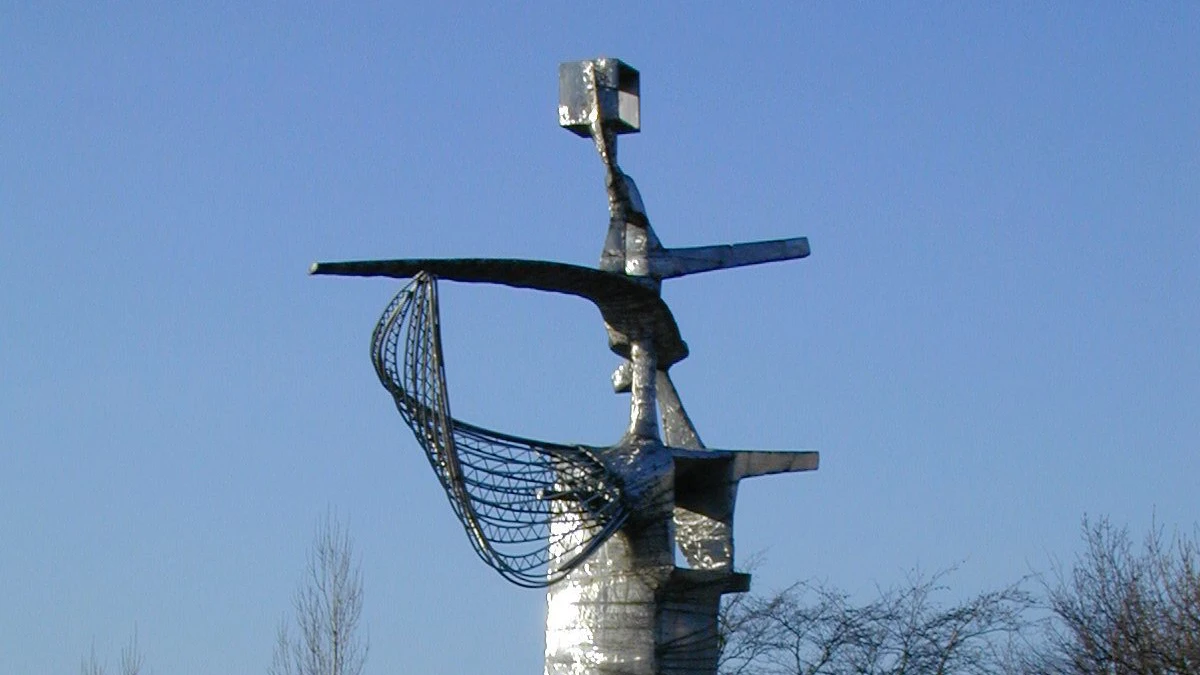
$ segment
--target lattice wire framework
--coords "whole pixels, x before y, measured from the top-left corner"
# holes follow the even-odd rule
[[[446,384],[440,330],[436,278],[422,271],[394,297],[379,320],[372,337],[372,361],[381,383],[392,395],[399,412],[425,452],[478,556],[509,580],[525,587],[543,587],[561,579],[621,527],[630,515],[619,476],[604,466],[601,449],[585,446],[569,446],[511,436],[458,421],[451,416]]]

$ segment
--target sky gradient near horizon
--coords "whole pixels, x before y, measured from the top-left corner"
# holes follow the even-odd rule
[[[621,166],[636,179],[658,235],[671,247],[807,235],[813,252],[807,260],[668,281],[663,288],[692,354],[671,372],[702,437],[711,447],[821,450],[819,472],[751,480],[741,489],[736,530],[740,560],[759,555],[756,590],[816,577],[861,594],[902,580],[908,570],[958,566],[951,593],[979,592],[1073,558],[1083,516],[1105,516],[1142,534],[1154,523],[1190,531],[1197,519],[1200,429],[1200,6],[1184,3],[1121,5],[702,3],[519,4],[0,3],[0,580],[0,673],[71,673],[92,647],[111,664],[134,629],[154,674],[264,673],[318,516],[332,507],[351,527],[365,571],[370,673],[540,673],[543,594],[510,586],[475,558],[426,461],[370,369],[369,332],[399,283],[307,277],[312,260],[431,256],[527,257],[595,265],[607,223],[602,169],[592,145],[556,127],[557,63],[608,54],[641,70],[643,133],[621,138]],[[628,398],[611,394],[608,376],[615,364],[595,309],[570,298],[445,283],[441,291],[449,384],[456,416],[492,428],[546,440],[609,444],[624,430]]]

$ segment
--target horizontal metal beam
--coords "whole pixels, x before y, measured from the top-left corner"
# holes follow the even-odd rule
[[[710,271],[807,257],[811,253],[806,236],[786,239],[686,248],[663,249],[649,256],[649,276],[663,279]]]
[[[659,367],[666,368],[686,357],[689,353],[670,310],[646,279],[582,266],[546,261],[511,259],[398,259],[385,260],[313,263],[310,274],[364,277],[409,278],[421,272],[449,281],[497,284],[540,291],[561,293],[588,299],[597,305],[608,328],[610,348],[619,355],[629,359],[631,341],[640,337],[649,337],[653,340]]]
[[[678,471],[682,474],[701,472],[695,476],[701,483],[733,483],[745,478],[773,474],[816,470],[819,466],[819,453],[815,451],[718,450],[714,449],[695,450],[671,448]],[[728,473],[722,473],[723,469],[717,467],[720,462],[729,463]],[[701,474],[708,474],[709,478],[701,478]]]

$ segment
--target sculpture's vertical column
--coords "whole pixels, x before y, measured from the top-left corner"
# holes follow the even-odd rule
[[[674,566],[674,459],[659,438],[657,406],[658,361],[649,330],[642,335],[627,335],[629,354],[625,367],[631,399],[629,427],[621,443],[610,449],[605,459],[616,475],[624,477],[623,495],[632,502],[634,518],[567,577],[547,590],[546,675],[658,675],[665,673],[715,675],[717,651],[716,621],[721,586],[713,583],[697,583]],[[560,70],[560,124],[579,135],[592,138],[605,165],[611,223],[600,268],[640,279],[656,289],[659,281],[650,275],[649,256],[660,250],[634,182],[619,169],[616,135],[639,131],[639,73],[616,59],[600,59],[563,65]],[[577,525],[568,514],[560,514],[550,528],[564,535]]]
[[[660,443],[652,442],[615,447],[606,460],[630,479],[627,485],[639,505],[635,517],[562,580],[547,589],[545,675],[659,675],[661,599],[674,570],[671,524],[673,468],[670,454]],[[572,516],[560,513],[551,521],[551,540],[558,540],[558,535],[582,537]],[[566,551],[574,541],[561,540],[560,551]],[[550,572],[554,573],[557,558],[552,558]]]

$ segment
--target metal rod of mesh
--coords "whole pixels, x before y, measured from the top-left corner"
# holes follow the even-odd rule
[[[372,363],[383,386],[390,392],[403,419],[426,454],[478,556],[509,580],[525,587],[545,586],[561,579],[613,534],[630,516],[619,478],[605,466],[601,449],[550,443],[503,434],[456,420],[451,416],[445,378],[438,309],[436,278],[421,272],[392,299],[380,319],[371,340]]]

